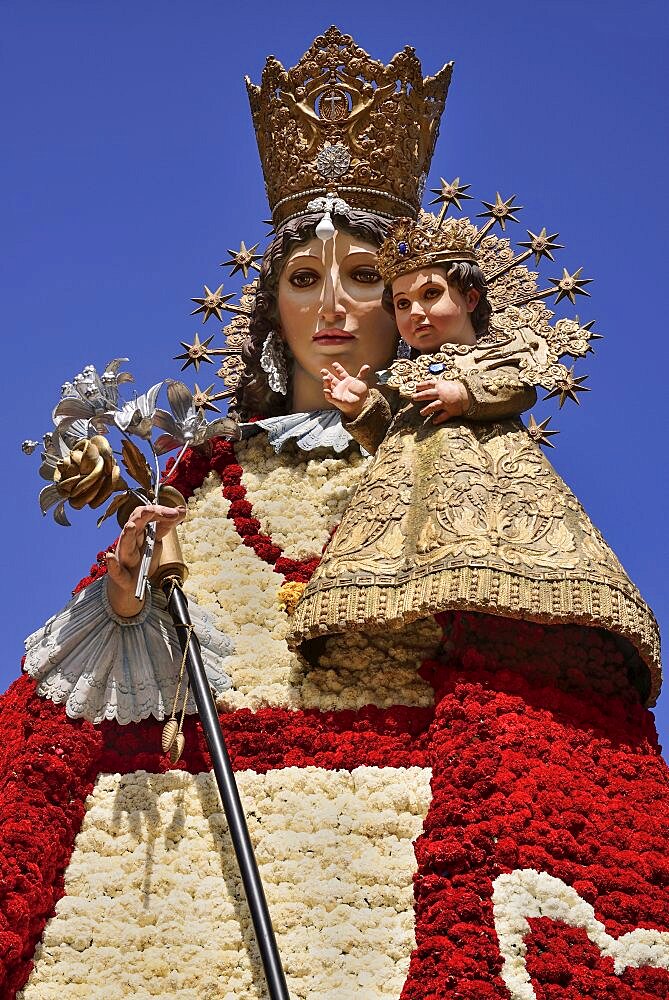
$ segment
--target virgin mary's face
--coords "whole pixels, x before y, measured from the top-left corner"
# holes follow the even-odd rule
[[[368,364],[373,371],[386,367],[395,354],[398,336],[395,321],[381,305],[383,284],[376,269],[376,246],[338,229],[333,238],[325,243],[316,238],[294,248],[284,265],[278,285],[278,307],[281,332],[295,360],[295,378],[306,376],[321,383],[320,369],[336,360],[355,375],[362,364]]]

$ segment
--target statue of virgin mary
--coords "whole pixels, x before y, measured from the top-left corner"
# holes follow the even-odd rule
[[[287,645],[296,606],[371,467],[370,453],[323,398],[320,370],[337,360],[349,370],[387,371],[397,359],[398,330],[385,305],[376,254],[397,218],[418,216],[451,75],[451,64],[425,79],[413,49],[405,48],[385,66],[332,26],[290,70],[270,56],[259,87],[247,82],[274,227],[255,281],[246,283],[226,336],[222,368],[241,439],[219,439],[187,452],[171,480],[187,501],[178,531],[190,575],[186,585],[252,836],[289,989],[294,1000],[580,997],[596,995],[665,997],[669,983],[669,917],[666,856],[667,776],[646,704],[657,690],[659,666],[655,622],[630,582],[623,589],[643,612],[644,639],[604,614],[569,613],[567,587],[557,584],[564,612],[551,617],[466,595],[382,629],[374,619],[344,630],[325,629],[308,660]],[[110,558],[81,582],[71,603],[28,641],[26,671],[0,700],[2,781],[0,788],[0,997],[43,1000],[59,995],[105,1000],[142,997],[249,999],[266,995],[248,914],[198,720],[188,717],[184,757],[176,766],[161,752],[160,731],[179,671],[177,647],[157,591],[134,605],[133,567],[148,515],[167,530],[176,516],[156,509],[138,515]],[[539,316],[536,277],[512,264],[506,285]],[[514,260],[509,245],[487,230],[485,250],[492,271]],[[248,279],[257,258],[242,246],[236,268]],[[207,290],[204,315],[219,315],[225,303]],[[184,360],[196,367],[208,347],[189,345]]]

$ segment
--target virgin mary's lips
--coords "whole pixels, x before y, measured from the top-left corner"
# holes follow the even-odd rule
[[[316,332],[312,338],[313,341],[323,345],[337,345],[355,339],[354,335],[341,329],[333,328],[328,328]]]

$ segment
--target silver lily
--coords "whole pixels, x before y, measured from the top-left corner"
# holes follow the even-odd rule
[[[156,400],[163,383],[160,382],[150,388],[146,393],[127,403],[113,415],[113,421],[118,428],[125,433],[136,435],[145,439],[150,440],[156,411]]]
[[[199,445],[216,436],[240,437],[238,423],[230,418],[224,417],[208,422],[202,411],[194,405],[192,393],[182,381],[167,380],[167,395],[172,414],[158,407],[155,411],[153,424],[166,432],[158,437],[154,444],[156,454],[161,455],[180,447]]]
[[[119,371],[121,365],[129,359],[117,358],[108,363],[103,373],[99,375],[93,365],[88,365],[69,382],[64,383],[61,389],[62,398],[53,411],[52,417],[55,425],[69,424],[76,420],[89,420],[97,433],[106,434],[109,426],[114,420],[114,414],[118,407],[119,387],[123,383],[135,381],[130,373]]]

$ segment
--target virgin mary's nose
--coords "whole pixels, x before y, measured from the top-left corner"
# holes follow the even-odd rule
[[[338,274],[333,274],[332,270],[327,270],[325,276],[319,313],[321,318],[327,323],[336,323],[346,317],[346,311],[342,303],[342,289]]]

